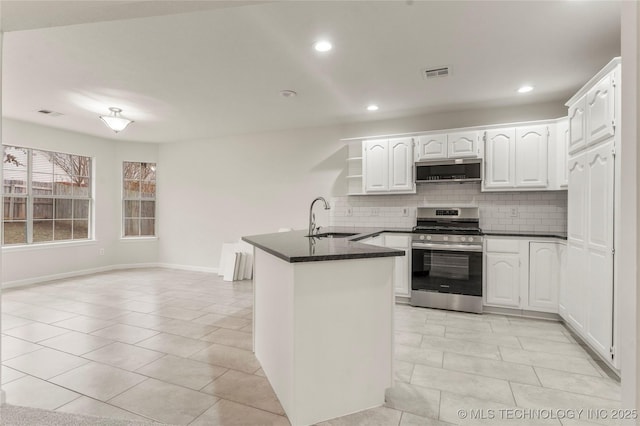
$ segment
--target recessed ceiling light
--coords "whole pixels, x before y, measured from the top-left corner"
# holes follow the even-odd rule
[[[369,104],[371,105],[368,105],[366,109],[369,111],[377,111],[379,109],[378,105],[373,104]]]
[[[281,90],[279,93],[282,97],[287,98],[292,98],[296,96],[297,96],[297,92],[293,90]]]
[[[519,93],[526,93],[530,92],[534,89],[532,86],[528,85],[523,85],[525,86],[521,86],[517,91]]]
[[[314,44],[314,49],[319,52],[326,52],[331,50],[332,48],[332,44],[328,41],[324,40],[320,40]]]

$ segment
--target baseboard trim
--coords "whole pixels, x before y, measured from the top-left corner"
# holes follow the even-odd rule
[[[534,319],[556,321],[561,321],[562,319],[557,313],[553,313],[534,311],[519,309],[491,306],[483,305],[483,313],[488,313],[512,316]]]
[[[6,289],[26,286],[63,279],[76,277],[98,273],[118,270],[156,268],[172,269],[199,272],[212,273],[217,273],[219,268],[211,268],[185,265],[162,263],[142,263],[138,264],[119,264],[101,267],[80,270],[57,274],[48,275],[19,280],[3,282],[1,288]]]
[[[168,269],[173,269],[189,271],[197,272],[214,273],[218,274],[218,268],[201,267],[199,266],[185,265],[175,264],[161,263],[157,266]]]

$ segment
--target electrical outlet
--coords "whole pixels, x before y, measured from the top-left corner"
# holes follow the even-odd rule
[[[352,207],[347,207],[346,210],[346,215],[347,217],[351,217],[353,215],[353,211]]]
[[[408,217],[409,215],[409,208],[407,207],[403,207],[402,210],[402,216],[404,217]]]
[[[510,217],[518,217],[518,208],[514,207],[512,207],[510,211]]]
[[[378,207],[373,207],[371,210],[371,215],[374,216],[379,216],[380,212],[380,211]]]
[[[99,251],[99,255],[101,255],[101,256],[105,254],[105,250],[104,248],[100,248]]]

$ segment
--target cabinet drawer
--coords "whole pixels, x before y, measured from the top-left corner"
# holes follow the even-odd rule
[[[520,244],[519,240],[495,239],[486,239],[486,248],[487,252],[504,253],[519,253],[520,249],[519,250]]]

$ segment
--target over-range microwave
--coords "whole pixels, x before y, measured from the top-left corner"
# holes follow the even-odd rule
[[[482,180],[482,159],[472,158],[474,159],[451,159],[434,161],[416,162],[416,183],[464,182],[478,182]]]
[[[416,163],[416,183],[460,182],[480,182],[482,179],[482,159],[476,158],[459,158],[457,159],[431,161],[422,161]]]

